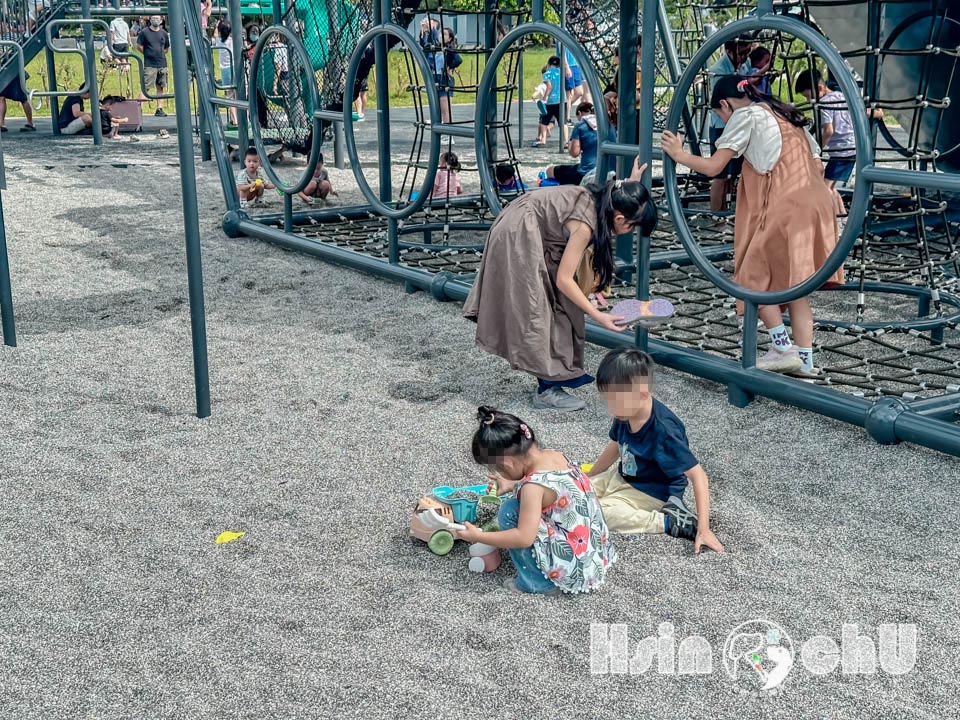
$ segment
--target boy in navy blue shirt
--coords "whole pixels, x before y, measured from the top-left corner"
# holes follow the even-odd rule
[[[672,411],[652,396],[654,363],[647,353],[632,348],[622,348],[609,353],[599,366],[596,381],[610,413],[615,419],[610,432],[610,442],[591,469],[589,474],[610,531],[629,534],[664,533],[694,541],[694,550],[697,554],[705,546],[717,552],[723,552],[723,546],[709,527],[710,505],[708,477],[689,448],[683,424]],[[687,510],[681,499],[688,483],[692,483],[697,510],[696,515]]]

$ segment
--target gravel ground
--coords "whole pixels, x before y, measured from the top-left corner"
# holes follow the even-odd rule
[[[21,138],[11,132],[5,146],[9,186],[4,198],[21,346],[0,349],[0,476],[4,481],[0,536],[0,712],[3,718],[457,718],[477,714],[494,717],[937,718],[953,715],[959,686],[948,664],[958,656],[957,545],[950,539],[960,520],[953,497],[960,461],[912,446],[878,447],[861,430],[762,400],[741,411],[728,406],[722,387],[670,371],[660,373],[657,394],[686,422],[692,444],[712,479],[715,530],[729,552],[694,557],[689,544],[663,536],[619,540],[620,562],[604,588],[592,596],[543,599],[511,595],[500,586],[510,564],[491,577],[468,573],[464,546],[439,559],[406,535],[415,498],[434,485],[472,483],[484,477],[467,453],[476,405],[490,403],[526,416],[544,439],[576,460],[592,460],[604,445],[608,422],[593,390],[589,410],[572,418],[531,412],[528,380],[473,347],[472,326],[461,320],[458,307],[249,239],[228,240],[218,228],[222,204],[212,165],[199,169],[213,408],[210,420],[195,419],[177,161],[174,139],[94,149],[86,139]],[[700,634],[714,646],[712,674],[591,675],[590,626],[592,622],[629,624],[631,646],[670,622],[678,639]],[[919,630],[916,666],[907,675],[813,675],[800,665],[799,646],[817,634],[839,639],[844,621],[875,639],[882,623],[915,623]],[[799,662],[780,690],[761,693],[744,677],[733,683],[721,666],[723,640],[735,625],[757,618],[780,624],[793,639]],[[247,533],[228,545],[213,543],[224,529]],[[350,201],[348,172],[331,174]]]

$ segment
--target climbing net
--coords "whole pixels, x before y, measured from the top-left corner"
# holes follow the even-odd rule
[[[862,233],[846,265],[848,283],[841,291],[817,293],[816,344],[825,373],[817,382],[863,396],[897,395],[908,398],[960,391],[960,270],[957,243],[960,221],[959,205],[943,193],[912,188],[876,187]],[[778,12],[788,12],[816,27],[830,27],[830,40],[840,49],[863,92],[859,101],[876,112],[870,121],[877,162],[916,170],[956,169],[960,124],[948,116],[951,98],[960,103],[955,77],[960,43],[956,22],[947,15],[945,0],[932,0],[929,11],[897,17],[900,3],[861,0],[823,5],[812,0],[777,3]],[[678,309],[674,320],[654,331],[655,338],[715,355],[739,358],[742,333],[734,302],[687,262],[666,212],[652,240],[651,293],[670,299]],[[450,272],[469,278],[478,268],[486,227],[494,219],[481,196],[434,197],[421,211],[399,223],[401,263],[431,272]],[[437,33],[420,43],[428,58],[445,50],[437,39],[449,27],[457,37],[456,52],[465,58],[454,91],[475,100],[489,39],[481,28],[488,19],[479,1],[475,9],[450,10],[440,6],[420,11],[418,2],[399,9],[394,19],[405,27],[424,18]],[[619,3],[596,0],[567,0],[564,21],[592,58],[603,82],[613,83],[619,28]],[[795,94],[796,80],[812,68],[821,74],[825,65],[803,42],[783,34],[765,30],[753,41],[769,49],[774,59],[766,75],[773,94],[799,105],[815,119],[815,133],[829,104],[820,97],[809,102]],[[436,78],[424,78],[409,52],[402,52],[403,91],[412,99],[408,115],[392,115],[393,123],[410,121],[415,139],[393,198],[401,204],[412,200],[429,161],[426,86]],[[732,213],[714,213],[707,207],[709,180],[692,174],[680,177],[681,200],[694,236],[724,271],[731,272]],[[391,254],[387,221],[373,213],[345,214],[334,223],[302,222],[294,231],[307,238],[387,259]],[[669,36],[681,69],[715,27],[755,12],[754,2],[715,3],[707,7],[678,1]],[[443,120],[467,127],[482,121],[497,138],[492,164],[508,163],[519,174],[522,167],[510,134],[522,46],[505,55],[497,88],[497,118],[454,117]],[[709,120],[709,67],[703,67],[686,100],[692,117],[704,136]],[[673,96],[659,37],[657,83],[667,89],[657,96],[662,115]],[[513,14],[496,11],[497,32],[530,18],[525,7]],[[883,44],[866,34],[872,24],[857,13],[881,15],[891,26],[881,28]],[[321,91],[322,103],[339,101],[343,84]],[[635,295],[635,286],[625,283],[612,288],[615,298]],[[464,15],[485,18],[469,32],[462,32]],[[853,18],[841,21],[828,12],[838,4]],[[334,83],[337,73],[327,69],[319,81]],[[463,173],[478,169],[465,158]],[[455,147],[445,136],[445,151]],[[358,24],[357,36],[369,25]]]
[[[518,3],[516,9],[503,9],[498,4],[489,10],[483,0],[474,0],[473,5],[460,2],[454,10],[440,3],[419,11],[413,7],[404,11],[404,25],[410,25],[433,73],[433,77],[425,78],[408,50],[403,48],[405,90],[409,93],[413,110],[414,137],[404,169],[397,199],[402,203],[415,200],[429,163],[430,122],[427,116],[427,83],[434,83],[440,94],[441,118],[444,123],[474,130],[476,122],[482,122],[488,135],[489,156],[482,161],[489,163],[491,175],[496,176],[498,168],[508,170],[510,176],[516,179],[511,190],[496,189],[501,202],[505,203],[523,192],[526,185],[513,133],[515,128],[522,53],[529,45],[529,41],[514,43],[499,63],[497,80],[492,90],[498,100],[495,115],[480,120],[472,113],[465,115],[455,113],[452,96],[456,94],[456,103],[475,106],[487,58],[495,45],[512,27],[531,20],[529,4]],[[461,201],[449,185],[454,178],[448,175],[448,185],[436,193],[427,212],[437,215],[442,227],[442,243],[450,244],[450,229],[457,229]],[[478,175],[480,159],[468,160],[466,155],[458,156],[460,172]],[[441,155],[456,154],[454,139],[448,135],[442,140]],[[480,207],[486,205],[481,197],[474,201]]]
[[[567,0],[562,4],[554,0],[549,0],[548,4],[559,16],[563,14],[563,24],[577,39],[590,59],[605,91],[616,89],[618,82],[617,76],[620,59],[620,0]],[[669,89],[676,79],[670,76],[663,43],[658,33],[656,42],[654,127],[658,130],[663,130],[669,105]],[[643,28],[642,15],[637,16],[638,41],[641,37]],[[639,90],[640,46],[638,42],[637,55],[638,72],[636,84]]]

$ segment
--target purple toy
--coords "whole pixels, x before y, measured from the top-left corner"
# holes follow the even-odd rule
[[[666,299],[659,298],[647,301],[642,301],[634,299],[620,301],[613,306],[610,311],[611,316],[623,318],[617,324],[628,329],[638,326],[651,327],[666,321],[674,315],[674,306]]]

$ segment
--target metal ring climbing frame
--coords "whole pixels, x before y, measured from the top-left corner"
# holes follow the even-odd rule
[[[276,187],[283,192],[290,195],[303,191],[311,180],[319,160],[321,140],[320,120],[311,114],[312,139],[307,164],[297,183],[289,185],[278,176],[269,160],[258,115],[259,99],[256,89],[259,85],[259,79],[263,53],[271,36],[280,35],[286,39],[286,48],[293,50],[301,60],[303,69],[312,67],[308,53],[299,38],[289,29],[280,25],[273,25],[263,30],[256,45],[251,63],[249,85],[251,89],[248,102],[249,108],[248,113],[251,135],[267,176]],[[305,72],[305,83],[312,109],[316,109],[319,104],[319,96],[313,72]]]
[[[868,208],[873,184],[862,172],[873,165],[873,152],[865,106],[852,102],[850,109],[856,140],[856,165],[858,177],[846,225],[837,245],[825,262],[815,273],[799,284],[781,291],[755,291],[741,286],[719,271],[706,256],[692,234],[681,207],[676,174],[676,164],[668,157],[664,156],[664,180],[667,199],[680,241],[698,269],[720,289],[734,297],[760,305],[776,305],[788,303],[808,295],[822,286],[842,265],[855,244]],[[733,22],[710,36],[691,60],[677,84],[668,114],[666,126],[671,132],[677,132],[687,95],[696,77],[716,50],[726,42],[748,32],[760,30],[773,30],[788,34],[808,44],[823,59],[838,81],[845,96],[859,98],[859,88],[841,56],[825,38],[806,24],[792,17],[767,15]]]
[[[350,163],[362,194],[375,210],[386,217],[397,220],[406,218],[421,209],[429,197],[438,169],[441,139],[438,133],[431,131],[429,161],[418,197],[409,204],[399,208],[386,203],[378,197],[365,178],[358,155],[352,113],[352,90],[356,82],[357,75],[364,50],[379,36],[388,35],[399,39],[406,47],[424,79],[432,129],[440,124],[439,95],[425,56],[410,34],[398,25],[388,22],[372,28],[359,39],[349,63],[343,101],[343,120],[346,148]]]

